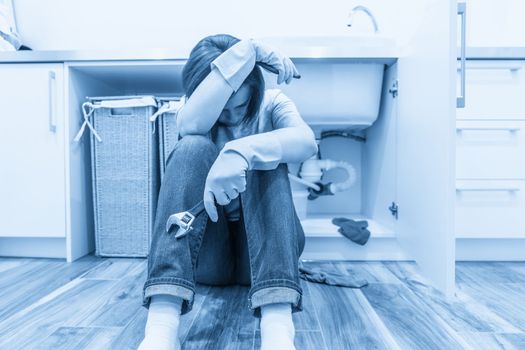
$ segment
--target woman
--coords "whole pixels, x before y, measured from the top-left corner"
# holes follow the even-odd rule
[[[182,73],[186,102],[177,114],[179,140],[168,158],[159,196],[153,236],[148,263],[148,277],[143,288],[143,306],[149,309],[144,339],[138,349],[180,349],[177,333],[180,317],[192,309],[196,282],[211,285],[243,284],[251,286],[247,306],[261,322],[261,349],[295,349],[293,343],[295,331],[292,319],[292,312],[302,311],[302,291],[299,280],[298,262],[305,244],[305,236],[293,205],[287,163],[302,162],[318,152],[314,134],[301,117],[292,101],[278,89],[265,89],[264,79],[257,62],[267,63],[278,71],[277,82],[289,84],[297,70],[291,60],[252,39],[241,40],[229,35],[222,34],[205,37],[193,49]],[[196,217],[188,234],[180,238],[175,237],[176,226],[167,233],[165,229],[168,217],[174,213],[188,210],[204,200],[205,210]]]

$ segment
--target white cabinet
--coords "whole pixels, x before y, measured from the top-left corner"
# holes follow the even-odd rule
[[[399,221],[397,227],[397,234],[401,244],[415,259],[426,277],[433,282],[436,287],[448,296],[453,295],[455,278],[454,261],[454,202],[455,150],[454,144],[456,92],[455,88],[456,52],[455,38],[457,34],[456,17],[458,11],[456,1],[436,1],[428,5],[425,18],[421,20],[422,24],[412,42],[413,53],[399,59],[398,77],[399,81],[398,121],[397,126],[397,194],[399,210]]]
[[[457,119],[489,120],[514,119],[525,119],[525,101],[523,97],[525,94],[525,61],[515,60],[466,60],[466,101],[465,108],[461,108],[457,110]],[[458,67],[458,78],[460,72]]]
[[[457,120],[456,125],[456,145],[457,149],[456,164],[456,178],[461,180],[474,179],[525,179],[525,121],[513,120]]]
[[[522,99],[525,94],[525,61],[515,60],[477,60],[467,61],[466,88],[466,98],[465,109],[457,109],[456,134],[456,218],[455,229],[457,241],[457,260],[515,260],[525,258],[525,216],[525,201],[523,197],[525,189],[525,104]]]
[[[459,180],[455,183],[457,187],[456,210],[456,226],[457,238],[525,238],[525,221],[523,217],[525,210],[525,181],[513,180]]]
[[[2,133],[0,144],[0,239],[7,237],[66,237],[65,188],[65,161],[63,64],[47,63],[45,64],[0,64],[0,120]]]

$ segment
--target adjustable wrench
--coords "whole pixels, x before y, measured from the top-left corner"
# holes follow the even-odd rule
[[[179,226],[174,237],[179,238],[184,236],[193,229],[192,225],[194,221],[196,216],[203,212],[205,208],[203,199],[194,206],[194,207],[187,211],[182,212],[173,214],[168,218],[166,226],[166,232],[169,233],[171,228],[174,224]]]

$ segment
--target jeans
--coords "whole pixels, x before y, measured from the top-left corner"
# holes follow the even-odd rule
[[[241,220],[228,222],[222,206],[217,204],[218,222],[211,221],[205,210],[196,217],[188,234],[180,238],[175,238],[176,226],[168,234],[165,230],[167,219],[171,214],[188,210],[203,199],[204,187],[208,172],[219,153],[218,147],[205,135],[186,135],[176,143],[168,158],[160,190],[151,245],[148,258],[148,275],[143,288],[143,306],[149,309],[150,297],[156,294],[169,294],[183,298],[181,315],[189,312],[193,307],[196,283],[211,285],[249,285],[248,306],[254,316],[260,318],[260,306],[272,303],[290,303],[292,312],[302,311],[302,290],[299,279],[299,258],[305,248],[305,234],[294,209],[287,163],[282,163],[274,170],[247,170],[246,175],[246,190],[240,193]]]

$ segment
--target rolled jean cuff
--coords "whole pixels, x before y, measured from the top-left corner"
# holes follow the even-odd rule
[[[178,278],[164,277],[147,280],[143,289],[143,297],[142,306],[148,309],[151,301],[151,296],[161,294],[166,294],[176,296],[182,298],[183,300],[181,308],[181,315],[185,314],[191,311],[193,307],[195,292],[194,287],[186,281]]]
[[[277,285],[257,288],[257,290],[253,291],[249,297],[249,307],[255,317],[259,318],[261,317],[260,306],[275,303],[290,303],[292,312],[299,312],[303,310],[302,303],[302,292],[301,288],[291,281],[287,281],[290,286]],[[279,281],[278,284],[282,284],[282,280]],[[270,282],[269,280],[264,282]]]

